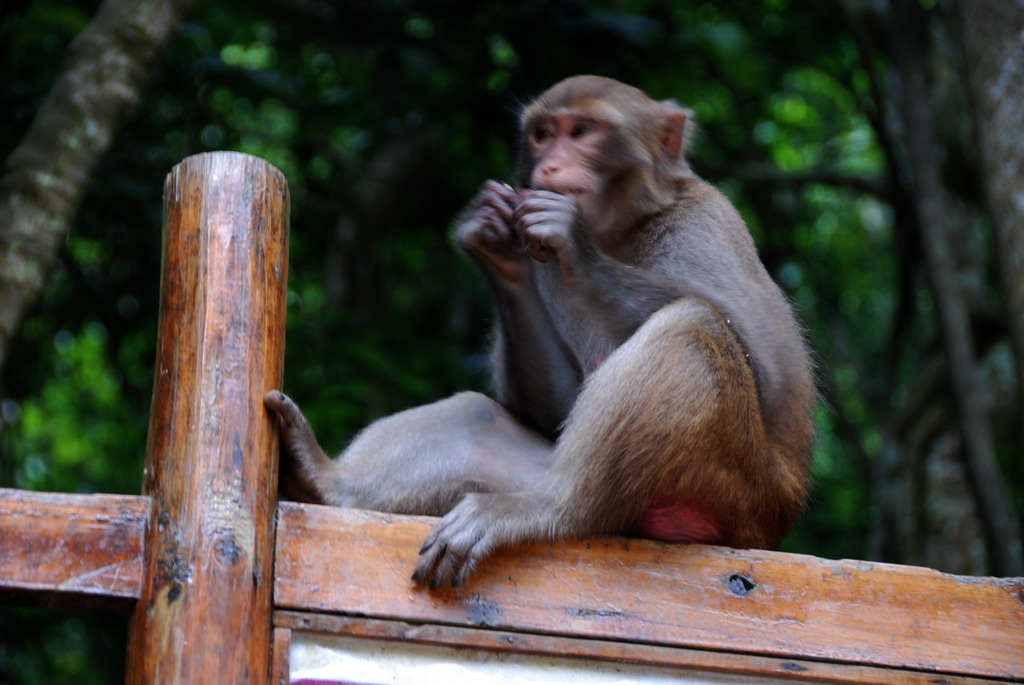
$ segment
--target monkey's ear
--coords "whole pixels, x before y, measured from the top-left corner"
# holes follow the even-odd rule
[[[675,163],[687,152],[692,135],[694,125],[691,119],[692,115],[692,110],[682,107],[672,99],[661,102],[664,112],[661,136],[659,142],[659,152],[668,163]]]
[[[678,160],[683,151],[684,132],[686,120],[686,115],[679,112],[672,112],[667,115],[664,120],[660,142],[660,151],[666,161],[673,163]]]

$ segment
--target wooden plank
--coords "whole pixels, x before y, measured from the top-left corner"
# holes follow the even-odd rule
[[[292,630],[287,627],[274,627],[273,632],[270,685],[288,685],[290,681],[290,655]]]
[[[60,494],[31,492],[0,488],[0,598],[21,604],[67,607],[99,607],[127,609],[140,592],[145,532],[149,512],[150,498],[140,496]]]
[[[431,646],[455,647],[501,653],[506,652],[617,662],[647,666],[677,668],[681,670],[758,677],[771,680],[900,685],[935,685],[937,681],[934,673],[854,665],[777,658],[755,655],[577,638],[427,624],[413,624],[399,621],[367,619],[329,614],[277,611],[273,617],[278,630],[326,634],[375,640],[393,641]],[[982,685],[993,680],[945,675],[940,681],[946,685]]]
[[[274,505],[276,500],[278,440],[276,426],[263,404],[264,393],[282,383],[288,249],[288,189],[283,175],[263,160],[238,153],[210,153],[187,158],[168,175],[164,190],[165,217],[159,335],[143,491],[153,498],[142,591],[132,621],[126,681],[130,683],[181,682],[267,683],[270,665]]]
[[[1024,678],[1024,580],[946,576],[930,569],[854,561],[831,561],[801,555],[611,538],[528,545],[496,556],[462,589],[433,592],[410,581],[420,545],[435,520],[282,502],[278,508],[278,542],[275,571],[276,607],[455,625],[474,626],[749,653],[794,659],[819,660],[998,678]]]

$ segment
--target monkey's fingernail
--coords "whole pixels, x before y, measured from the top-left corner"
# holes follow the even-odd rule
[[[503,183],[502,185],[508,190],[511,192],[515,192],[513,187],[507,183]]]

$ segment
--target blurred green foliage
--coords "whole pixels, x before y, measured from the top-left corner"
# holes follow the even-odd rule
[[[139,492],[153,361],[159,288],[162,177],[183,157],[207,150],[239,150],[268,159],[286,174],[293,195],[286,387],[305,407],[325,446],[338,446],[374,418],[469,387],[486,388],[484,343],[489,321],[487,295],[478,276],[450,245],[447,224],[484,178],[512,179],[516,110],[522,102],[565,75],[591,72],[616,77],[693,107],[702,130],[692,156],[698,169],[727,192],[747,218],[769,269],[797,302],[820,360],[835,380],[830,403],[819,408],[814,493],[808,512],[784,548],[829,557],[863,557],[870,499],[864,461],[839,426],[839,413],[853,423],[868,458],[882,449],[873,395],[901,391],[911,375],[914,355],[934,334],[928,298],[919,294],[918,324],[895,358],[890,347],[898,277],[892,209],[883,189],[889,171],[868,116],[875,107],[869,75],[853,43],[809,7],[786,0],[716,2],[653,0],[519,2],[444,0],[276,3],[200,1],[154,76],[137,111],[95,177],[39,305],[23,326],[0,385],[0,485],[38,490]],[[125,618],[16,611],[0,612],[0,682],[106,682],[120,677]],[[96,12],[97,0],[30,0],[0,9],[0,104],[7,118],[0,130],[0,155],[14,148],[54,80],[65,48]],[[425,149],[395,198],[381,189],[380,174],[396,158],[395,141]]]

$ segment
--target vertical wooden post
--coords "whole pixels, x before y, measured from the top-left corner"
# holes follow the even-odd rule
[[[277,436],[261,398],[282,381],[286,299],[289,198],[284,175],[262,160],[235,152],[191,156],[175,167],[166,179],[159,337],[143,489],[152,499],[142,591],[132,619],[127,672],[128,683],[266,683],[269,675],[275,501],[277,484]]]

